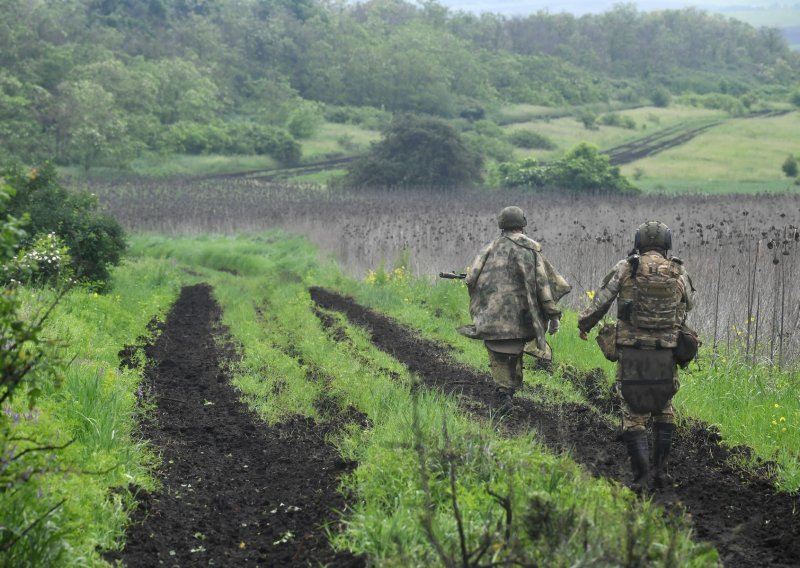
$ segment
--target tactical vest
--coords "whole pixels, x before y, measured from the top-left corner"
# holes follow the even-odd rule
[[[623,279],[618,298],[618,314],[617,343],[624,346],[659,348],[674,348],[677,344],[678,328],[685,318],[686,307],[683,301],[685,290],[680,261],[667,258],[655,252],[649,252],[639,257],[635,257],[630,260],[630,275]]]

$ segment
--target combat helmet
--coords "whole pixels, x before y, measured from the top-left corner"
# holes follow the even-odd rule
[[[635,234],[634,244],[634,248],[640,252],[644,252],[648,250],[659,249],[665,251],[672,249],[672,236],[670,228],[663,223],[656,221],[647,221],[638,227]]]
[[[498,217],[498,227],[503,230],[524,228],[527,224],[527,220],[522,209],[516,206],[511,206],[503,208]]]

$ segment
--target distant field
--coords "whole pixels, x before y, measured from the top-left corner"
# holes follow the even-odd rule
[[[317,161],[336,157],[352,155],[368,150],[370,142],[380,139],[380,133],[373,130],[367,130],[355,125],[330,123],[325,122],[321,125],[318,130],[310,139],[301,141],[303,149],[303,161]]]
[[[687,107],[676,106],[667,108],[646,107],[621,111],[616,114],[632,118],[636,124],[636,129],[631,129],[599,125],[595,130],[586,129],[574,116],[549,120],[540,120],[510,125],[505,130],[510,133],[516,130],[532,130],[547,137],[559,147],[555,150],[549,151],[516,149],[515,154],[516,159],[532,156],[545,161],[557,158],[565,151],[582,141],[588,142],[597,146],[601,149],[607,149],[645,136],[658,130],[677,125],[699,125],[724,118],[726,114],[720,111]]]
[[[781,166],[788,154],[800,154],[800,113],[794,112],[784,116],[769,118],[732,119],[703,133],[685,144],[622,167],[622,173],[632,177],[638,170],[642,174],[638,184],[643,187],[661,184],[672,188],[687,187],[698,182],[704,188],[738,188],[741,192],[752,186],[757,191],[793,188],[791,181],[784,177]]]

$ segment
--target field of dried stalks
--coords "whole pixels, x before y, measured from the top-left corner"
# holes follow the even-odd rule
[[[714,345],[737,346],[750,358],[780,363],[800,358],[800,259],[800,194],[767,194],[752,196],[697,195],[628,197],[535,195],[488,192],[336,192],[313,187],[290,187],[243,179],[196,181],[189,178],[95,186],[91,188],[128,229],[135,232],[155,231],[167,234],[235,233],[280,228],[304,235],[323,250],[333,254],[346,271],[357,278],[381,266],[391,268],[406,258],[412,275],[433,278],[440,270],[463,270],[480,247],[497,233],[495,217],[501,208],[515,203],[528,213],[528,234],[543,244],[545,253],[574,287],[567,299],[569,307],[580,309],[614,263],[628,254],[636,227],[645,220],[659,219],[673,228],[674,254],[684,260],[697,290],[697,306],[689,321]]]

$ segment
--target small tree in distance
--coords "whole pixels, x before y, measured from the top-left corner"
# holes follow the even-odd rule
[[[782,169],[784,173],[787,177],[797,177],[799,171],[797,158],[793,155],[790,154],[786,159],[782,165]]]
[[[384,133],[384,138],[371,146],[370,150],[351,165],[343,183],[352,187],[447,187],[475,185],[481,181],[482,156],[465,145],[458,131],[441,119],[410,114],[402,114],[395,117]]]

